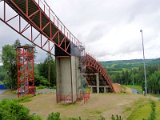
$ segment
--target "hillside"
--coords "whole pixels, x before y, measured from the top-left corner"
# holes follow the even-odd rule
[[[143,66],[143,59],[135,59],[131,60],[125,60],[111,61],[105,61],[101,62],[104,67],[108,69],[106,70],[109,72],[113,71],[111,72],[115,71],[116,72],[121,71],[125,69],[131,69],[136,68],[142,66]],[[156,58],[158,59],[146,59],[146,66],[155,65],[156,65],[160,64],[160,58]]]
[[[143,59],[136,59],[134,60],[128,60],[110,61],[105,61],[101,62],[106,70],[107,70],[108,74],[112,80],[113,83],[119,83],[125,85],[135,85],[142,86],[143,90],[144,88],[144,72],[143,63]],[[146,59],[146,70],[148,86],[148,90],[153,92],[154,91],[154,93],[157,93],[156,87],[155,86],[153,91],[153,86],[156,82],[157,88],[160,85],[158,81],[159,81],[160,71],[160,58],[156,58],[158,59]]]

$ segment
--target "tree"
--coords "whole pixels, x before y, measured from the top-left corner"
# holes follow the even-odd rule
[[[160,71],[155,71],[153,74],[152,73],[148,79],[148,85],[147,83],[148,87],[148,91],[151,93],[153,93],[158,94],[156,93],[160,94],[160,87],[159,89],[160,83]]]
[[[55,62],[51,55],[47,55],[49,56],[45,59],[44,63],[41,63],[38,65],[39,75],[45,77],[47,80],[48,78],[48,82],[50,83],[50,85],[54,86],[52,85],[56,85],[56,75]]]
[[[0,66],[0,84],[4,82],[1,82],[4,80],[6,75],[6,71],[4,70],[3,66]]]
[[[11,45],[7,45],[3,47],[2,50],[2,59],[3,65],[5,69],[7,72],[6,80],[4,82],[7,86],[8,87],[12,89],[15,87],[16,87],[16,77],[17,75],[15,69],[16,71],[16,52],[13,46]]]
[[[42,86],[40,85],[44,86],[48,86],[49,84],[48,80],[44,77],[39,75],[36,71],[34,74],[35,80],[35,85],[38,86]]]
[[[8,87],[12,89],[18,88],[17,87],[17,80],[16,82],[17,78],[17,74],[16,63],[16,47],[20,46],[20,44],[19,40],[16,40],[14,44],[12,45],[7,45],[3,46],[2,51],[2,58],[3,66],[7,73],[6,80],[4,82],[7,86]]]

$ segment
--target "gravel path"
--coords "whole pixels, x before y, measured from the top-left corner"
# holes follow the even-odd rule
[[[8,90],[0,90],[0,100],[7,99],[13,99],[17,98],[17,94],[14,93]],[[40,89],[36,91],[36,94],[44,94],[55,93],[55,90],[53,89]]]
[[[0,94],[4,93],[6,90],[0,90]]]
[[[18,97],[16,96],[18,95],[14,94],[8,90],[0,90],[0,100],[7,99],[13,99]]]

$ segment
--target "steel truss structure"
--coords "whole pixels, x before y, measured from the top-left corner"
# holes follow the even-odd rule
[[[65,54],[70,56],[71,54],[70,50],[71,46],[72,45],[73,45],[79,49],[82,49],[83,47],[82,43],[71,33],[59,19],[51,9],[47,3],[40,0],[1,0],[0,2],[1,6],[0,7],[1,11],[3,11],[3,15],[0,18],[0,20],[10,27],[15,31],[34,44],[45,51],[48,52],[53,55],[55,54],[54,52],[55,46],[64,52]],[[91,68],[96,69],[97,72],[99,72],[110,86],[112,92],[114,92],[113,86],[111,81],[106,72],[100,63],[99,63],[92,57],[88,54],[84,54],[85,62],[83,62],[86,66]],[[10,12],[15,14],[13,16],[9,15]],[[10,9],[10,11],[7,10]]]
[[[28,94],[32,94],[35,95],[35,91],[34,76],[34,48],[30,46],[20,46],[22,47],[17,47],[16,53],[17,55],[17,82],[18,90],[17,88],[18,97],[21,96]]]
[[[105,86],[106,85],[109,85],[110,87],[110,91],[114,91],[114,87],[113,89],[112,83],[110,78],[107,74],[106,70],[103,68],[101,64],[96,61],[93,57],[87,54],[86,54],[85,58],[84,56],[83,64],[85,64],[86,68],[88,68],[92,69],[96,72],[100,74],[106,82]]]

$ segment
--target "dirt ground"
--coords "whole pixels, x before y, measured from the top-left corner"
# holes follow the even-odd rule
[[[49,113],[54,112],[60,112],[62,120],[65,120],[69,118],[74,117],[78,118],[80,115],[82,119],[86,119],[97,120],[100,115],[104,116],[107,120],[108,120],[111,118],[112,114],[117,115],[117,114],[122,116],[125,119],[127,115],[127,109],[131,108],[134,102],[143,97],[142,95],[128,94],[91,94],[91,97],[88,102],[84,104],[84,102],[83,101],[68,105],[61,104],[57,104],[56,101],[56,97],[55,93],[46,93],[48,94],[43,94],[33,97],[32,101],[26,103],[22,103],[31,110],[31,113],[35,113],[39,115],[41,115],[44,120],[46,119]]]

